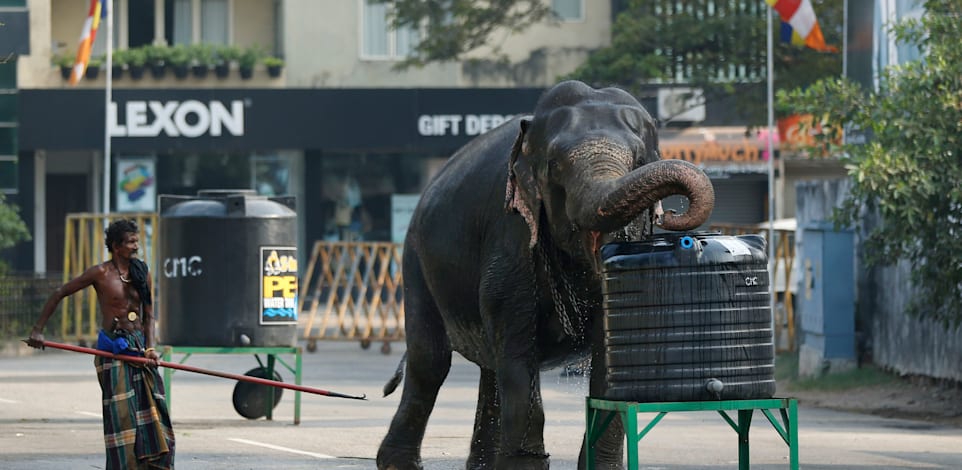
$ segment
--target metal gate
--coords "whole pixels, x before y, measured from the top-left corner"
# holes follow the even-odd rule
[[[309,263],[302,279],[299,294],[299,312],[308,312],[308,318],[304,331],[308,351],[315,352],[317,340],[358,340],[365,349],[373,341],[383,341],[382,352],[386,354],[390,352],[390,342],[403,339],[404,315],[402,297],[401,246],[395,243],[383,242],[329,242],[319,241],[314,244]]]

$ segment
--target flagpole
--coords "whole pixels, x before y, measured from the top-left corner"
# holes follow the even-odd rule
[[[774,271],[775,261],[774,256],[775,250],[774,227],[775,202],[774,169],[774,104],[774,81],[772,21],[773,9],[767,9],[766,17],[767,31],[766,43],[767,49],[767,118],[768,130],[767,134],[768,176],[768,216],[769,220],[768,235],[768,256],[770,269],[769,278],[770,311],[772,312],[772,330],[774,335],[775,289],[776,275]]]
[[[106,28],[107,32],[106,43],[106,69],[104,139],[103,174],[103,209],[105,225],[111,209],[110,201],[111,177],[112,170],[111,165],[110,111],[112,99],[112,68],[113,36],[113,15],[112,0],[102,0],[102,8],[106,8]]]

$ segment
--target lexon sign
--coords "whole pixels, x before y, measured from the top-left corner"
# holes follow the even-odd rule
[[[225,132],[234,136],[244,136],[244,101],[234,100],[227,105],[219,101],[202,102],[197,100],[175,101],[131,101],[125,102],[123,122],[118,122],[118,111],[116,103],[111,103],[109,111],[110,135],[114,137],[155,137],[164,134],[170,137],[181,137],[194,138],[207,134],[214,137],[222,136]]]

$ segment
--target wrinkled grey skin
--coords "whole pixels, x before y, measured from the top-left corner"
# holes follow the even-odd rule
[[[692,206],[684,215],[666,214],[662,227],[684,231],[701,225],[710,213],[715,199],[710,181],[700,170],[682,161],[660,161],[655,123],[641,105],[625,91],[611,88],[597,90],[571,80],[554,86],[541,97],[533,116],[518,118],[468,143],[451,158],[424,191],[409,228],[403,252],[406,352],[406,370],[400,404],[376,458],[378,469],[421,469],[420,448],[427,422],[455,351],[481,367],[477,412],[467,469],[548,469],[543,437],[544,417],[540,394],[539,371],[591,355],[590,395],[601,397],[605,388],[601,296],[597,251],[603,243],[636,231],[661,199],[677,193],[688,197]],[[623,468],[623,431],[616,420],[596,446],[597,468]],[[400,377],[400,372],[384,391],[390,394]]]

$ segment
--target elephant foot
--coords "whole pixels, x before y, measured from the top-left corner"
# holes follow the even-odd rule
[[[466,470],[489,470],[493,468],[496,461],[495,453],[491,452],[477,453],[472,452],[469,455],[465,466]]]
[[[377,470],[423,470],[420,456],[409,451],[382,446],[379,450],[376,460]]]
[[[627,468],[623,462],[596,462],[593,468],[597,470],[624,470]]]
[[[501,470],[549,470],[549,456],[546,454],[523,454],[521,455],[499,455],[497,459],[496,469]]]

